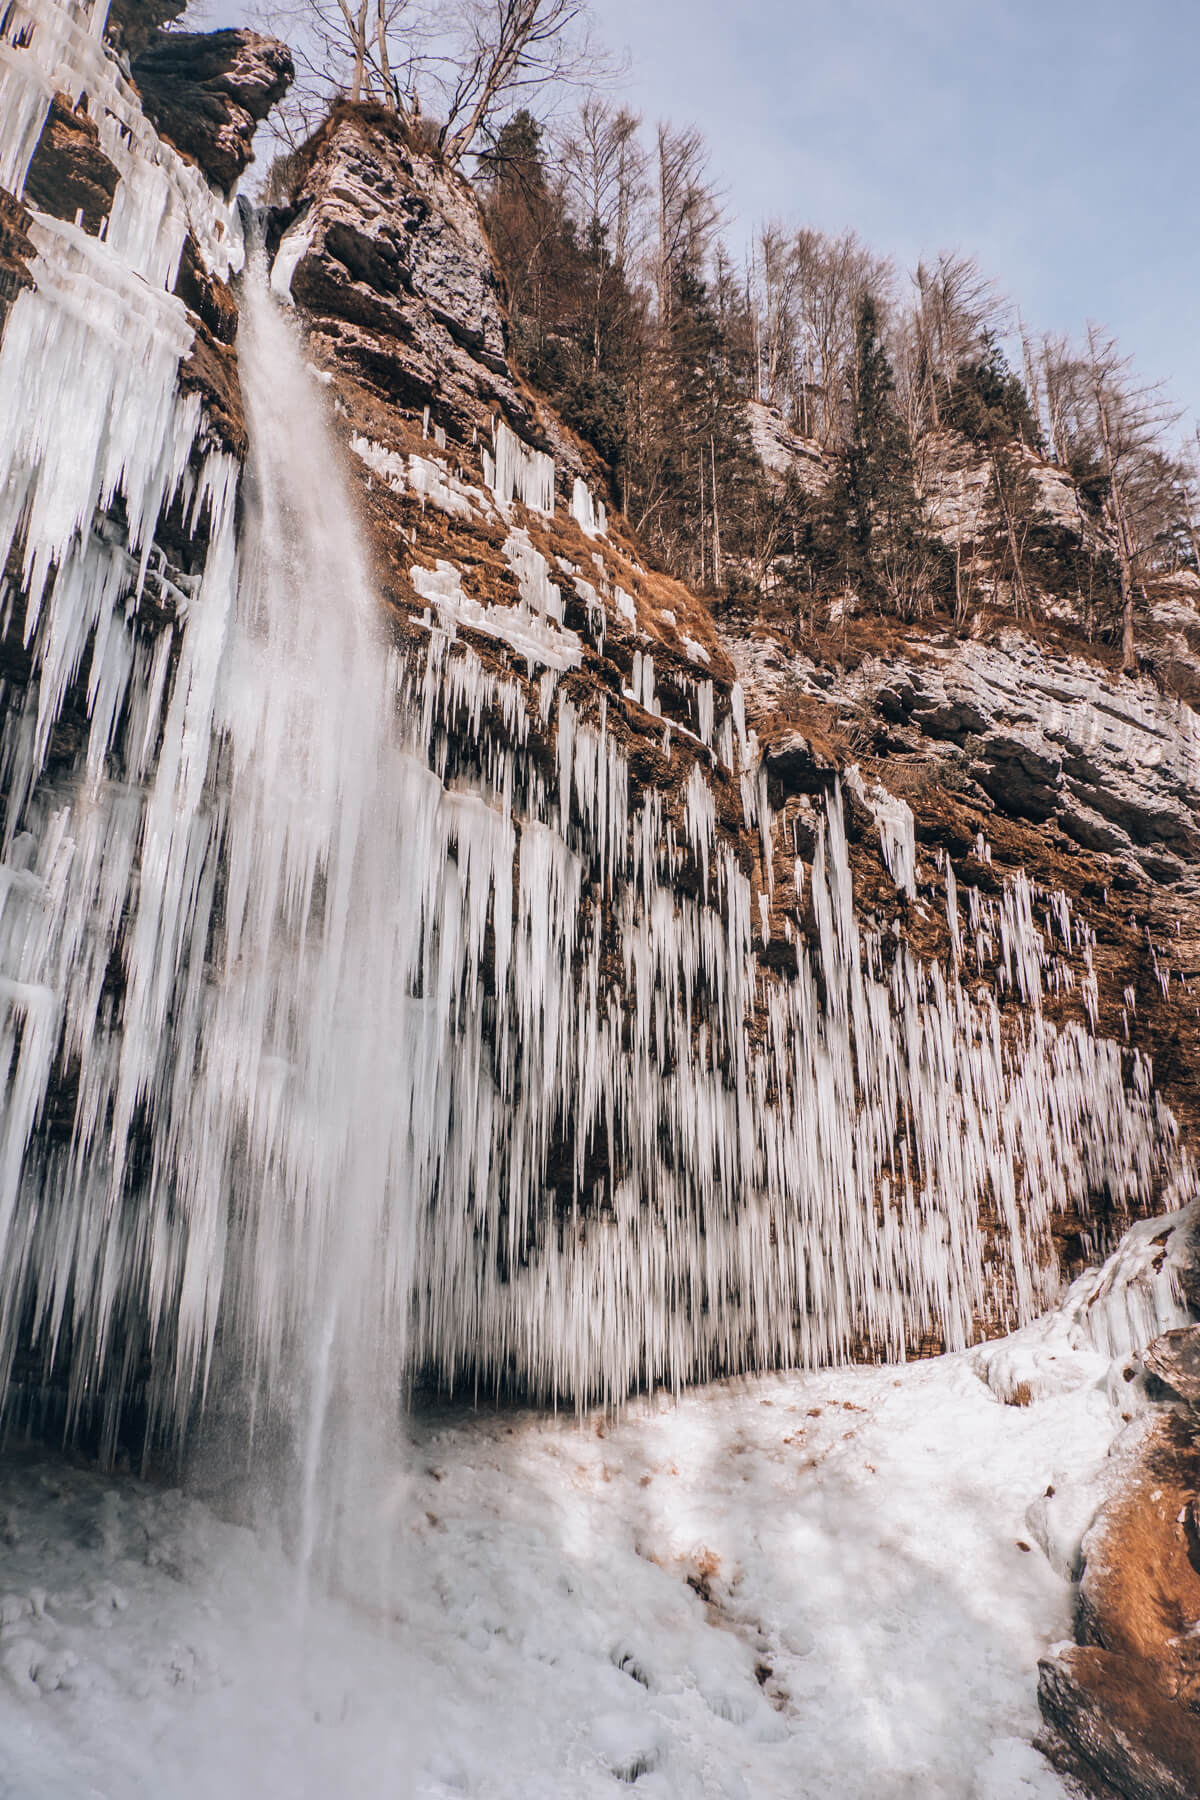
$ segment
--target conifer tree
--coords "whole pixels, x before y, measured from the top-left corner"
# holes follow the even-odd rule
[[[845,572],[849,582],[863,598],[908,614],[921,611],[928,594],[936,558],[922,530],[921,508],[916,495],[908,437],[894,403],[895,385],[875,298],[868,291],[861,298],[856,315],[854,361],[850,372],[849,429],[839,471],[830,495],[833,532],[842,534]]]

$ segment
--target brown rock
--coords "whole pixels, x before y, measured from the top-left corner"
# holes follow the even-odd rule
[[[64,95],[55,96],[26,177],[25,197],[37,209],[62,219],[77,221],[88,234],[97,236],[110,211],[120,177],[117,169],[100,148],[98,128],[86,112],[73,110]]]
[[[773,801],[778,807],[787,796],[824,794],[832,789],[838,770],[837,761],[814,733],[783,727],[775,733],[765,747],[764,756]]]
[[[2,331],[8,311],[20,291],[34,284],[28,265],[37,253],[26,232],[30,219],[28,207],[0,187],[0,331]]]
[[[1073,1646],[1039,1664],[1039,1701],[1043,1715],[1067,1753],[1056,1757],[1098,1794],[1120,1796],[1122,1800],[1195,1800],[1200,1793],[1200,1719],[1177,1704],[1158,1687],[1142,1662],[1094,1647]],[[1048,1744],[1052,1755],[1058,1746]]]
[[[1183,1399],[1193,1404],[1200,1404],[1200,1324],[1169,1331],[1156,1339],[1144,1353],[1143,1360],[1149,1370]]]
[[[130,57],[136,56],[157,34],[160,28],[178,17],[185,11],[187,0],[111,0],[108,12],[105,35],[113,46]]]
[[[255,127],[287,90],[295,70],[287,45],[248,29],[229,29],[211,33],[159,33],[133,61],[133,75],[142,96],[144,110],[164,138],[197,163],[216,186],[229,192],[251,160]]]
[[[190,234],[185,241],[174,292],[198,318],[216,340],[223,344],[232,344],[236,337],[238,322],[237,302],[229,285],[205,269],[199,258],[194,240]]]
[[[1193,1693],[1198,1654],[1188,1655],[1189,1643],[1200,1654],[1200,1641],[1183,1635],[1200,1616],[1200,1570],[1187,1520],[1200,1487],[1200,1450],[1187,1419],[1164,1411],[1151,1428],[1137,1462],[1121,1489],[1099,1515],[1084,1545],[1086,1560],[1080,1587],[1080,1640],[1153,1663],[1164,1686],[1171,1692],[1200,1700],[1200,1687]]]
[[[240,460],[244,460],[248,445],[243,409],[236,350],[200,330],[196,335],[190,355],[180,364],[178,380],[182,392],[198,391],[202,396],[210,424],[223,445]]]
[[[1044,1717],[1072,1754],[1074,1768],[1102,1797],[1112,1790],[1124,1800],[1194,1800],[1200,1793],[1200,1640],[1192,1632],[1200,1613],[1200,1537],[1197,1533],[1197,1495],[1200,1490],[1200,1444],[1186,1415],[1164,1411],[1154,1422],[1119,1492],[1102,1510],[1084,1542],[1085,1564],[1080,1586],[1079,1646],[1041,1664],[1039,1699]]]

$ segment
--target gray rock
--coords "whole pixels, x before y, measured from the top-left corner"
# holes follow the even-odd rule
[[[1040,823],[1053,820],[1078,843],[1136,863],[1156,880],[1196,885],[1200,835],[1200,721],[1188,705],[1160,693],[1149,680],[1118,678],[1080,658],[1048,653],[1017,630],[1009,630],[996,643],[966,642],[926,646],[924,656],[886,665],[873,659],[839,681],[838,695],[867,705],[889,723],[902,718],[932,743],[947,741],[967,748],[970,775],[1000,810]]]
[[[587,474],[578,449],[552,418],[538,416],[508,361],[508,326],[476,199],[468,184],[427,147],[413,141],[400,120],[347,106],[337,109],[316,147],[295,199],[289,228],[304,244],[289,281],[292,295],[307,316],[310,331],[332,357],[349,367],[384,402],[418,411],[428,404],[432,419],[461,444],[489,437],[492,418],[501,414],[525,442],[554,453],[560,479]]]
[[[291,53],[283,43],[246,28],[208,33],[159,32],[135,58],[132,71],[147,113],[162,137],[195,161],[218,188],[230,191],[252,158],[252,140],[258,124],[287,90],[295,73]]]

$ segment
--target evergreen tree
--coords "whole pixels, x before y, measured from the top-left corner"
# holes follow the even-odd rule
[[[882,335],[877,303],[869,292],[863,295],[856,314],[854,360],[850,374],[849,433],[829,499],[830,527],[839,548],[847,582],[864,598],[907,614],[920,612],[928,601],[939,558],[922,525],[907,434],[895,405],[895,379]]]

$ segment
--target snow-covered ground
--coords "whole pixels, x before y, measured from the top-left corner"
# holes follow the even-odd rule
[[[226,1523],[198,1499],[29,1452],[0,1462],[0,1789],[5,1800],[398,1797],[544,1800],[617,1794],[629,1783],[648,1800],[858,1800],[1062,1800],[1063,1786],[1037,1752],[1036,1658],[1071,1627],[1070,1565],[1139,1386],[1111,1364],[1128,1321],[1136,1338],[1170,1318],[1160,1242],[1143,1226],[1116,1284],[1092,1277],[1063,1312],[996,1347],[905,1367],[859,1368],[720,1384],[670,1403],[635,1404],[619,1422],[519,1414],[444,1414],[416,1419],[371,1529],[391,1568],[369,1576],[367,1602],[302,1596],[295,1569],[269,1535]]]

